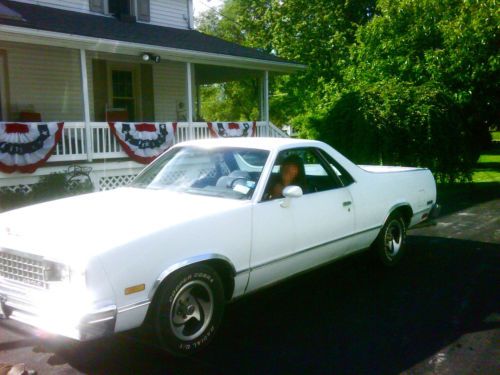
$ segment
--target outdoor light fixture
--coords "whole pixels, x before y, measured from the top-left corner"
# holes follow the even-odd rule
[[[145,52],[141,54],[141,59],[146,62],[151,62],[158,63],[161,61],[161,57],[160,56]]]

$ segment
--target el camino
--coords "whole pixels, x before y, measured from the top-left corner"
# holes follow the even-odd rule
[[[325,143],[317,141],[270,138],[235,138],[192,141],[176,145],[144,169],[128,187],[68,198],[10,211],[0,215],[0,315],[52,333],[80,340],[89,340],[148,324],[152,325],[162,346],[174,355],[188,355],[199,351],[211,341],[222,319],[225,303],[302,272],[362,250],[372,251],[383,265],[392,266],[399,262],[405,251],[406,229],[427,219],[436,205],[436,187],[431,171],[423,168],[374,166],[357,166]]]

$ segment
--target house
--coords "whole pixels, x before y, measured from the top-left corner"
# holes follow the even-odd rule
[[[73,164],[92,168],[91,177],[97,189],[112,188],[128,182],[144,166],[131,160],[111,133],[108,121],[118,121],[134,123],[149,122],[176,122],[175,142],[187,139],[209,137],[207,122],[198,122],[200,101],[198,93],[200,85],[250,78],[259,80],[262,93],[260,103],[261,115],[256,124],[256,135],[287,136],[269,122],[268,78],[270,74],[290,74],[305,67],[300,64],[203,34],[193,29],[193,0],[0,0],[0,120],[6,122],[64,122],[62,136],[49,159],[33,173],[0,173],[0,189],[5,189],[26,191],[42,175],[65,170]],[[203,119],[214,122],[222,119]]]

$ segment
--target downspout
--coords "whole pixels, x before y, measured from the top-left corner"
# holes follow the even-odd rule
[[[193,4],[193,0],[188,0],[187,4],[188,26],[189,29],[194,29],[194,17]]]

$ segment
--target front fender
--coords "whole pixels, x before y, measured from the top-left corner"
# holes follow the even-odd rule
[[[203,254],[192,257],[189,258],[176,263],[170,266],[161,273],[157,278],[149,292],[149,299],[151,302],[155,294],[162,282],[167,279],[167,277],[176,271],[180,269],[196,263],[199,263],[211,260],[219,260],[224,262],[230,267],[232,275],[230,276],[234,277],[236,273],[236,269],[230,260],[225,256],[215,253],[206,253],[208,254]]]

